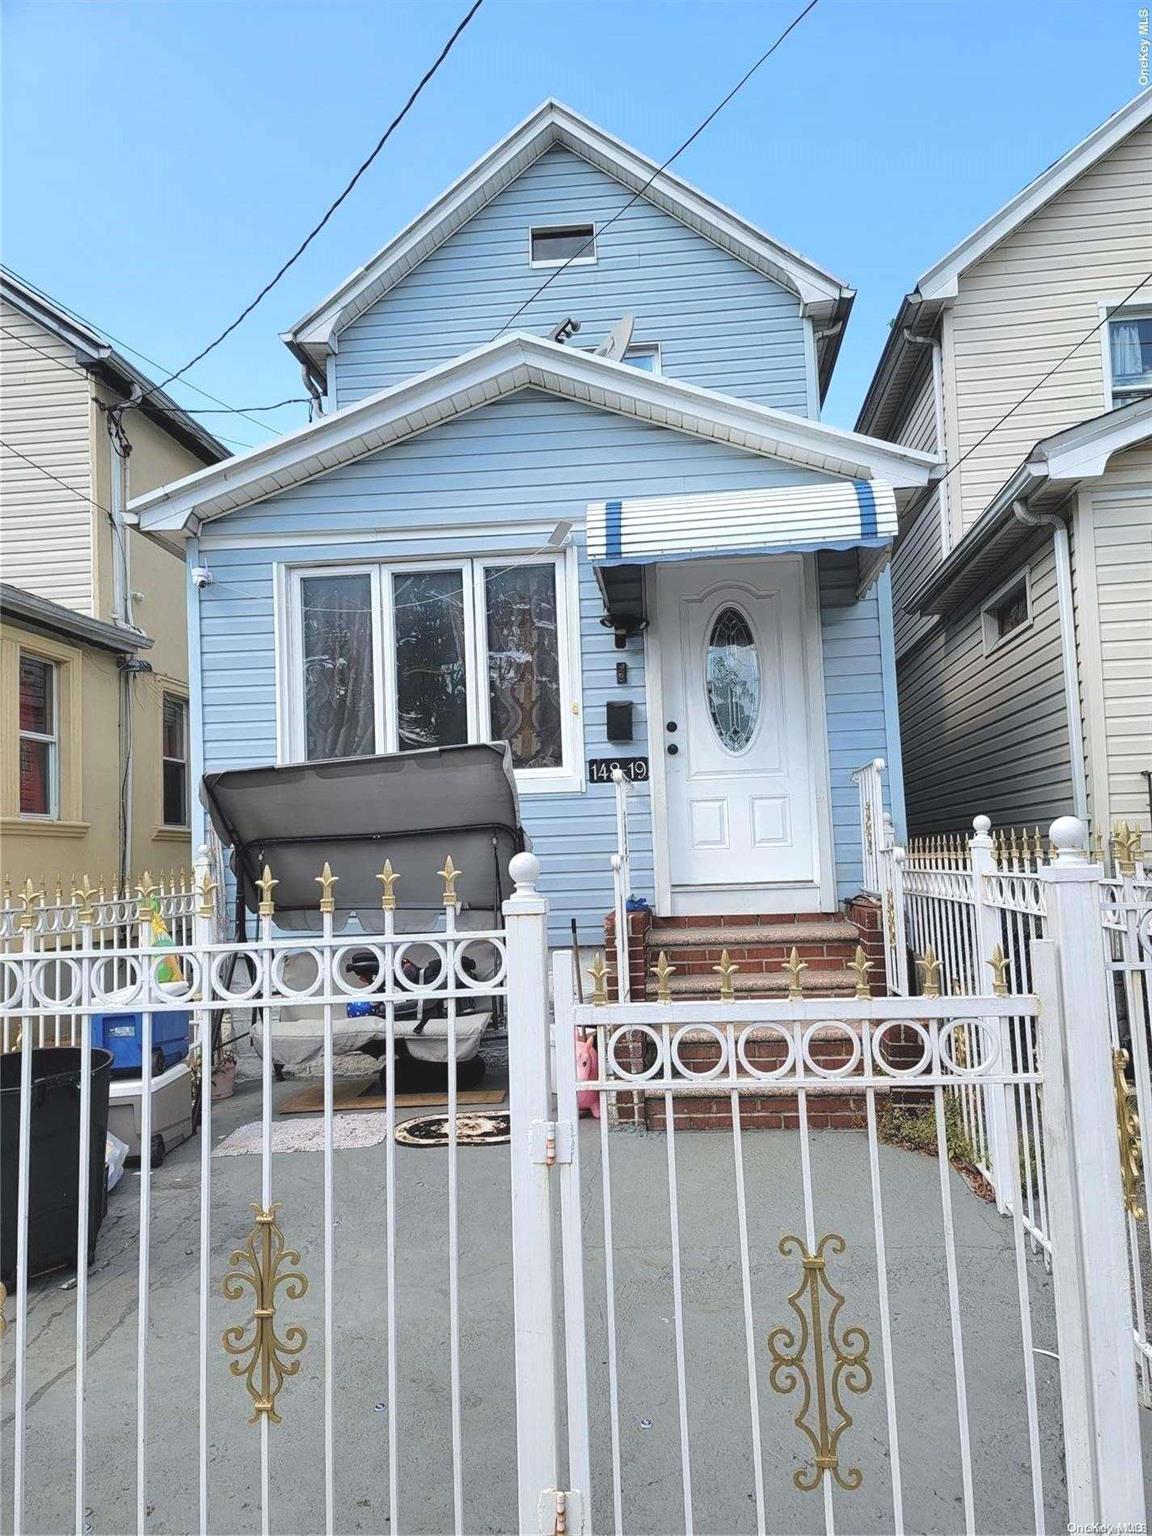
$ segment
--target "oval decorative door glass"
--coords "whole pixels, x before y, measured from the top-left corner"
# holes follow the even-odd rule
[[[717,616],[713,624],[706,651],[706,690],[710,715],[719,739],[729,751],[738,752],[747,747],[755,732],[760,710],[761,688],[759,655],[748,621],[738,609],[726,606]]]

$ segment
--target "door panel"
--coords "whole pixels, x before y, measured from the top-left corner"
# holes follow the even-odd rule
[[[810,882],[816,878],[811,751],[803,647],[803,564],[799,558],[670,565],[659,572],[657,610],[665,715],[663,726],[670,872],[672,888]]]

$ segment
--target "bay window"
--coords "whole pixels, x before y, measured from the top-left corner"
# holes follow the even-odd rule
[[[575,736],[575,667],[569,653],[574,628],[564,556],[536,556],[410,564],[375,564],[287,571],[288,606],[282,689],[288,709],[287,755],[293,760],[310,760],[494,740],[507,742],[522,788],[576,788],[579,764]]]

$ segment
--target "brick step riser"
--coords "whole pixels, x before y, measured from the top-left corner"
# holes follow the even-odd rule
[[[750,951],[733,948],[727,950],[728,960],[743,972],[783,972],[783,967],[791,959],[791,948],[774,948],[769,950]],[[810,970],[837,970],[846,968],[855,958],[855,946],[830,945],[797,947],[800,960],[805,962]],[[710,948],[690,951],[664,951],[668,962],[681,975],[712,974],[712,967],[720,963],[723,950]],[[657,963],[659,952],[648,955],[653,966]]]

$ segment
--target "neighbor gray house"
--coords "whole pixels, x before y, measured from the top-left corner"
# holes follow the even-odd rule
[[[1105,837],[1119,819],[1148,831],[1152,733],[1152,188],[1152,91],[1145,91],[1102,124],[921,276],[901,304],[857,422],[858,431],[939,455],[944,464],[933,487],[903,509],[892,565],[895,640],[908,824],[913,835],[964,828],[978,812],[1001,824],[1046,825],[1056,815],[1077,812]]]

